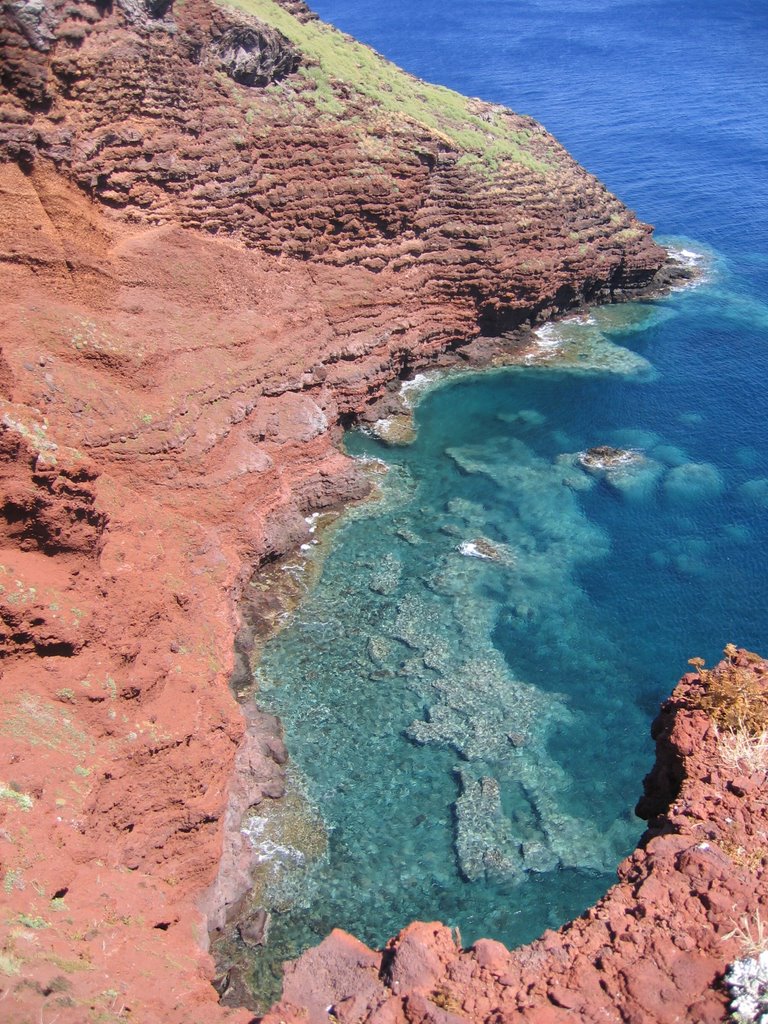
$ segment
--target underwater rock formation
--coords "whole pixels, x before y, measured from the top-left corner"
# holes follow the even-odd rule
[[[522,948],[509,952],[501,943],[483,939],[466,951],[451,930],[437,923],[413,923],[377,954],[338,930],[287,968],[283,1000],[264,1019],[264,1024],[319,1024],[331,1011],[341,1021],[443,1022],[496,1022],[511,1019],[546,1024],[599,1020],[624,1024],[671,1024],[680,1020],[720,1024],[730,999],[722,980],[728,966],[757,941],[757,929],[768,908],[767,857],[764,839],[768,815],[763,797],[768,768],[759,737],[736,749],[730,734],[719,731],[701,708],[707,689],[700,675],[685,675],[653,724],[657,762],[645,782],[645,794],[637,809],[650,823],[637,850],[619,866],[619,882],[592,908],[576,920]],[[756,692],[768,692],[768,663],[736,650],[711,674],[727,683],[735,668]],[[729,974],[729,984],[742,1005],[755,1001],[754,969],[748,966]],[[493,821],[498,812],[492,784],[483,779],[474,797]],[[498,850],[497,863],[502,864],[506,851]]]
[[[607,470],[625,466],[634,462],[641,461],[643,457],[641,453],[605,445],[588,449],[579,456],[579,462],[586,468],[592,470]]]

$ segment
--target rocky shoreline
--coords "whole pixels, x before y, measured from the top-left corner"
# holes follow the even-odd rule
[[[423,368],[492,364],[498,343],[519,354],[524,329],[598,300],[638,295],[666,261],[644,225],[529,118],[426,86],[317,22],[300,0],[251,0],[237,8],[196,0],[181,3],[12,0],[0,15],[0,256],[4,285],[0,346],[0,473],[5,497],[0,518],[0,764],[0,840],[5,906],[0,932],[0,999],[14,1018],[160,1022],[251,1021],[252,1013],[219,1005],[199,902],[216,925],[241,896],[249,868],[236,841],[239,813],[258,796],[276,798],[284,755],[277,724],[251,713],[252,737],[228,686],[248,639],[235,654],[237,604],[254,571],[311,539],[306,517],[367,493],[368,482],[336,446],[345,426],[387,415],[398,383]],[[231,871],[216,878],[224,844]]]
[[[724,979],[728,964],[740,957],[756,955],[758,923],[767,904],[764,794],[766,761],[733,754],[732,733],[720,731],[701,705],[713,678],[729,681],[735,671],[759,692],[766,693],[768,662],[733,648],[707,682],[692,672],[683,678],[653,724],[657,758],[636,811],[650,822],[637,850],[618,867],[619,882],[582,917],[511,953],[500,943],[482,939],[466,951],[451,930],[437,923],[413,923],[377,954],[339,930],[287,968],[283,1000],[263,1018],[264,1024],[327,1021],[331,1013],[339,1021],[457,1024],[460,1020],[499,1022],[513,1019],[548,1024],[577,1020],[667,1024],[680,1020],[716,1024],[727,1012],[728,992]]]
[[[266,799],[272,806],[285,795],[285,766],[291,752],[286,750],[279,720],[258,708],[258,688],[253,673],[261,646],[283,626],[322,569],[322,557],[307,561],[300,558],[306,542],[278,555],[265,571],[258,567],[249,587],[244,588],[239,604],[240,629],[235,639],[236,668],[230,683],[240,702],[246,722],[246,731],[235,765],[225,826],[225,844],[216,881],[200,905],[207,919],[219,970],[215,984],[225,1005],[259,1007],[259,993],[249,991],[247,949],[269,942],[262,923],[269,921],[269,912],[249,899],[252,875],[258,868],[260,853],[240,829],[243,822]],[[525,364],[535,340],[532,327],[524,327],[499,338],[483,337],[437,357],[425,366],[414,366],[413,375],[428,371],[442,378],[458,373]],[[413,436],[412,419],[415,406],[408,386],[393,378],[379,399],[365,407],[358,424],[372,429],[390,444],[408,443]],[[701,276],[699,269],[683,266],[671,256],[652,283],[642,289],[614,297],[613,301],[647,301],[663,298],[670,290],[695,284]],[[338,507],[323,513],[326,527],[335,521],[349,501],[371,500],[356,488],[350,496],[347,486],[338,496]],[[262,925],[256,941],[247,937],[255,918]],[[588,307],[568,313],[568,317],[588,313]],[[381,435],[382,421],[395,426]]]
[[[410,396],[413,378],[424,373],[441,380],[454,374],[528,364],[535,355],[538,348],[536,330],[545,325],[556,324],[589,315],[590,309],[600,306],[625,302],[651,302],[662,299],[674,291],[697,286],[707,275],[702,266],[682,264],[673,251],[667,251],[667,258],[649,282],[633,289],[607,291],[590,301],[540,319],[532,316],[530,322],[500,335],[479,335],[438,353],[426,365],[411,367],[409,377],[395,376],[386,384],[384,393],[359,410],[353,422],[347,424],[370,430],[388,444],[408,444],[414,439],[413,422],[414,402]]]

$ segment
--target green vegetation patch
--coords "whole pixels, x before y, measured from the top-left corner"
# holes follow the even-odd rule
[[[17,917],[17,922],[27,928],[35,930],[40,930],[49,927],[48,921],[39,916],[37,916],[21,913]]]
[[[2,710],[2,719],[0,723],[0,733],[22,740],[32,746],[69,753],[79,761],[85,760],[86,755],[93,752],[93,741],[73,723],[66,710],[33,694],[24,693],[14,702],[6,702]]]
[[[9,786],[0,781],[0,800],[9,801],[21,810],[28,811],[32,809],[33,805],[33,798],[28,794],[16,790],[13,786]]]
[[[7,975],[15,975],[20,973],[22,965],[22,961],[9,952],[0,952],[0,974]]]
[[[472,155],[487,168],[496,169],[502,161],[512,160],[546,175],[549,166],[534,156],[530,148],[531,131],[525,128],[512,130],[505,111],[495,112],[488,104],[478,113],[479,103],[447,88],[426,83],[410,75],[371,49],[323,22],[313,21],[302,24],[272,0],[226,0],[227,4],[254,16],[280,31],[303,54],[304,62],[300,74],[312,88],[312,96],[319,112],[339,117],[363,100],[373,105],[379,113],[388,115],[395,121],[410,121],[442,139],[451,147],[467,155]]]

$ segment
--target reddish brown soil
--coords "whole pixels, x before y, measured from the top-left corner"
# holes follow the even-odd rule
[[[216,63],[222,40],[256,23],[203,0],[17,3],[4,4],[0,18],[0,275],[0,476],[0,784],[0,1016],[16,1022],[139,1021],[143,1024],[250,1019],[217,1005],[201,905],[214,924],[243,891],[242,851],[234,848],[238,808],[277,795],[281,749],[273,724],[244,741],[244,717],[229,692],[238,594],[253,569],[307,538],[305,514],[365,494],[367,483],[336,446],[343,423],[367,412],[397,376],[463,351],[467,340],[646,284],[665,258],[645,226],[529,121],[478,104],[478,110],[525,128],[554,162],[548,180],[511,161],[490,179],[464,165],[446,140],[418,124],[401,122],[374,161],[348,124],[313,116],[298,86],[297,54],[266,29],[264,76],[274,84],[237,84]],[[450,953],[438,928],[437,976],[465,976],[472,1020],[502,997],[482,954]],[[558,948],[594,958],[595,927],[575,926]],[[691,898],[694,944],[718,934],[702,901]],[[672,853],[654,874],[665,914],[678,868]],[[673,978],[690,1005],[703,999],[714,968],[694,974],[696,991]],[[524,1000],[532,980],[510,969],[505,1006]],[[624,980],[621,1006],[642,1006],[635,982]],[[629,908],[641,905],[630,870],[623,888]],[[414,988],[405,1010],[437,1005]],[[299,967],[288,985],[292,1002],[304,997]],[[561,989],[577,986],[563,951]],[[635,871],[655,862],[647,851],[636,855]],[[603,934],[607,949],[621,950],[616,932]],[[744,870],[730,862],[723,876],[741,878]],[[283,5],[308,17],[299,0]]]

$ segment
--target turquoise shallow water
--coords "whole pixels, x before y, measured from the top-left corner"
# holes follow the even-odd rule
[[[390,448],[363,434],[348,437],[349,451],[388,463],[381,501],[353,511],[335,536],[322,576],[288,629],[268,645],[259,672],[262,702],[281,716],[298,773],[297,782],[324,818],[330,839],[326,856],[301,866],[290,851],[273,863],[283,912],[273,919],[269,957],[288,957],[340,925],[377,946],[413,918],[438,919],[459,927],[465,944],[484,934],[517,945],[579,913],[613,882],[617,863],[634,845],[643,827],[631,812],[654,754],[647,730],[659,701],[694,654],[713,659],[728,640],[764,649],[766,596],[765,519],[768,502],[768,466],[758,424],[736,412],[714,435],[711,403],[737,384],[707,369],[681,382],[679,367],[724,288],[722,279],[659,303],[596,310],[588,322],[571,322],[543,329],[543,364],[453,379],[429,392],[417,409],[418,439],[410,448]],[[620,470],[589,472],[577,454],[599,443],[632,449],[638,461]]]
[[[768,651],[768,437],[765,384],[768,374],[767,113],[765,12],[760,4],[706,2],[685,16],[663,4],[577,0],[570,19],[555,17],[550,2],[479,4],[469,24],[465,5],[454,2],[382,5],[322,0],[317,10],[423,75],[537,115],[590,167],[662,229],[686,234],[673,245],[702,254],[707,282],[659,302],[597,310],[590,319],[544,328],[536,365],[465,377],[431,388],[417,408],[417,443],[395,449],[361,433],[348,436],[349,452],[388,464],[381,501],[353,511],[335,534],[319,583],[284,631],[268,645],[259,672],[262,702],[284,719],[296,786],[322,815],[329,843],[322,857],[301,863],[289,831],[259,820],[252,833],[264,852],[273,917],[269,949],[254,963],[263,988],[278,964],[339,925],[377,946],[415,917],[458,925],[465,945],[484,934],[517,945],[580,912],[613,882],[616,866],[643,829],[631,812],[654,754],[647,730],[660,701],[695,654],[714,661],[727,641]],[[633,450],[638,461],[617,472],[588,472],[577,454],[602,443]]]

